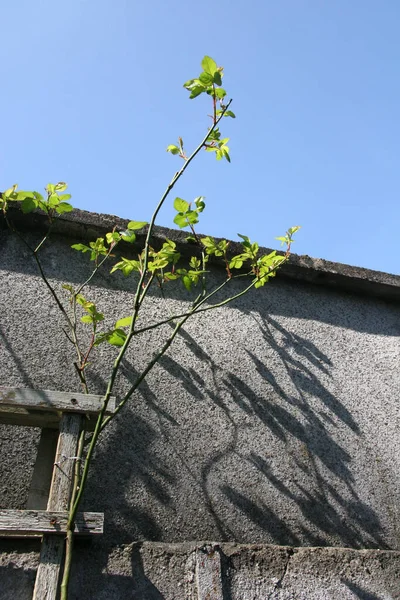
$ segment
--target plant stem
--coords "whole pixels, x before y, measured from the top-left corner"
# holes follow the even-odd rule
[[[255,280],[246,288],[237,294],[222,301],[218,303],[197,310],[197,306],[198,307],[208,300],[215,294],[219,291],[227,284],[233,279],[231,278],[224,281],[224,282],[204,298],[202,299],[200,303],[196,305],[196,309],[195,314],[197,314],[221,307],[229,303],[245,294],[255,285]],[[136,329],[136,334],[142,333],[149,330],[154,329],[160,326],[195,313],[190,312],[176,315],[164,320],[140,329]]]
[[[72,507],[75,501],[76,495],[80,485],[81,465],[81,461],[84,447],[85,431],[83,428],[80,434],[76,458],[75,459],[74,480],[70,503],[70,508]],[[73,531],[75,522],[74,519],[69,518],[67,525],[66,545],[64,569],[70,572],[72,559],[72,554],[74,539]],[[68,583],[63,580],[60,589],[61,600],[67,600],[68,592]]]
[[[185,315],[183,319],[177,323],[171,335],[167,340],[159,351],[153,358],[147,366],[142,372],[120,402],[113,413],[113,414],[105,418],[101,425],[100,431],[102,431],[109,423],[120,411],[136,390],[140,384],[159,360],[169,348],[180,329],[191,315],[196,311],[194,309],[186,315]]]
[[[68,523],[67,544],[63,577],[61,587],[62,592],[61,600],[67,600],[72,554],[72,540],[69,544],[68,539],[74,537],[72,528],[85,486],[93,453],[100,433],[113,416],[104,419],[116,377],[123,357],[135,333],[135,325],[141,305],[156,274],[152,274],[147,284],[144,283],[148,271],[150,240],[157,216],[165,201],[176,183],[184,173],[186,169],[203,147],[210,134],[214,130],[218,123],[222,119],[232,100],[231,99],[218,119],[214,119],[213,125],[179,171],[175,174],[159,201],[150,221],[145,241],[143,267],[137,286],[134,301],[132,320],[126,339],[114,363],[103,402],[102,408],[99,414],[85,461],[79,487],[76,494],[75,500],[70,510]],[[135,388],[130,390],[123,400],[123,405],[139,384],[170,345],[183,324],[195,309],[177,324],[173,333],[156,356],[138,379]],[[114,414],[120,411],[117,409]],[[74,338],[75,333],[72,329]]]
[[[176,173],[167,187],[158,204],[154,212],[150,221],[144,247],[144,257],[142,273],[138,283],[134,304],[134,313],[132,322],[135,323],[138,310],[139,310],[138,300],[139,296],[139,290],[141,289],[147,272],[149,257],[150,240],[157,216],[166,199],[174,186],[184,173],[186,169],[199,152],[200,152],[209,136],[223,117],[225,113],[232,101],[230,100],[224,110],[208,131],[201,142],[186,161],[180,170]]]
[[[114,250],[118,242],[112,245],[111,245],[106,255],[95,268],[92,272],[90,276],[79,286],[75,293],[75,297],[82,291],[84,287],[89,284],[92,279],[97,272],[102,266],[110,256],[112,251]]]
[[[90,464],[92,457],[100,432],[109,421],[109,417],[103,422],[115,380],[122,359],[135,333],[135,326],[140,307],[154,278],[154,272],[145,286],[144,284],[148,269],[150,240],[158,213],[175,184],[181,177],[191,162],[203,147],[208,137],[229,107],[230,101],[223,112],[191,155],[185,162],[181,169],[175,174],[162,196],[154,212],[150,221],[145,241],[143,266],[136,290],[131,324],[125,341],[114,363],[103,402],[102,408],[99,414],[85,461],[79,487],[76,494],[75,500],[70,510],[68,525],[67,544],[61,592],[61,600],[67,600],[72,554],[72,542],[68,543],[68,539],[73,537],[72,525],[75,519],[77,510],[79,506],[86,483]],[[191,313],[189,313],[176,327],[168,343],[160,356],[164,353],[172,342],[180,328]],[[143,374],[142,380],[157,361],[155,360]],[[73,328],[73,339],[76,335]]]

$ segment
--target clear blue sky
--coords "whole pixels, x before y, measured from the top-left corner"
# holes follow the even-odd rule
[[[137,220],[147,220],[157,200],[181,162],[164,151],[181,134],[188,150],[199,140],[207,128],[207,98],[189,101],[182,82],[199,74],[201,58],[207,53],[226,69],[224,82],[238,119],[224,119],[223,134],[230,137],[232,164],[218,163],[212,155],[204,153],[174,193],[159,222],[171,226],[173,198],[177,195],[189,200],[199,195],[206,196],[207,207],[199,232],[234,239],[239,231],[269,248],[290,225],[303,225],[293,250],[303,254],[399,274],[400,102],[400,0],[244,0],[197,1],[71,0],[67,2],[16,0],[2,4],[1,97],[2,132],[0,190],[17,182],[21,189],[43,189],[47,182],[68,181],[74,205],[83,209],[114,214]]]

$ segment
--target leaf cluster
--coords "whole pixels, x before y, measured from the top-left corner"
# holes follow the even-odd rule
[[[211,96],[213,104],[213,115],[212,115],[214,126],[210,129],[210,133],[204,145],[207,152],[215,152],[217,160],[224,158],[230,162],[229,149],[227,145],[229,138],[222,138],[218,128],[215,127],[217,120],[222,117],[228,117],[235,118],[235,114],[224,104],[227,91],[222,87],[223,67],[218,67],[216,62],[210,56],[205,56],[201,63],[202,71],[198,77],[185,82],[184,86],[190,93],[189,98],[193,99],[204,93]],[[171,144],[167,146],[166,150],[172,154],[177,155],[186,160],[188,160],[183,147],[183,140],[179,136],[177,145]],[[219,102],[219,108],[216,107]]]
[[[188,227],[192,227],[199,222],[199,216],[201,212],[205,209],[204,196],[199,196],[191,203],[188,202],[180,198],[179,197],[175,198],[173,206],[177,213],[173,221],[178,227],[182,229]]]
[[[17,191],[17,185],[14,185],[0,194],[0,208],[5,214],[11,202],[19,202],[21,209],[24,214],[30,213],[36,209],[40,209],[48,215],[50,222],[55,216],[70,212],[74,209],[68,201],[72,195],[63,193],[67,188],[67,184],[63,182],[55,184],[50,183],[45,187],[46,197],[35,191]]]
[[[120,241],[124,241],[130,243],[134,243],[136,240],[136,235],[133,231],[141,229],[147,225],[148,222],[130,221],[126,230],[118,232],[114,230],[112,232],[108,232],[105,237],[99,237],[93,242],[91,242],[87,245],[82,243],[74,244],[71,247],[75,250],[82,252],[83,254],[90,253],[90,260],[95,262],[96,266],[100,256],[109,257],[107,256],[112,256],[111,252]]]
[[[217,161],[225,158],[228,162],[232,162],[231,161],[229,153],[229,148],[227,145],[229,138],[221,138],[221,134],[218,128],[215,128],[210,134],[207,139],[205,146],[206,152],[215,152]]]
[[[226,95],[226,91],[222,87],[223,68],[217,66],[216,62],[209,56],[205,56],[201,63],[202,69],[203,69],[198,78],[190,79],[183,84],[183,87],[190,92],[189,98],[193,99],[202,94],[202,92],[222,100]]]

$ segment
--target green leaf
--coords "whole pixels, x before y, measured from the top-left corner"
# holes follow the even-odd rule
[[[215,247],[216,246],[215,241],[212,237],[208,236],[202,238],[201,241],[203,245],[207,248]]]
[[[174,280],[179,279],[180,275],[176,273],[169,272],[165,272],[167,273],[164,273],[164,280]]]
[[[106,234],[106,240],[109,245],[110,245],[114,242],[119,242],[121,238],[120,234],[117,232],[110,232]]]
[[[213,80],[215,85],[221,86],[222,84],[222,75],[220,71],[221,70],[217,70],[214,74]]]
[[[247,247],[250,247],[251,243],[249,237],[238,233],[237,235],[243,240],[243,245]]]
[[[193,256],[194,257],[191,257],[189,264],[193,269],[197,269],[200,267],[201,263],[201,262],[198,258]]]
[[[149,262],[148,267],[149,271],[154,272],[159,269],[163,269],[168,266],[169,262],[168,258],[164,256],[160,256],[162,257],[157,257],[153,262]]]
[[[229,147],[227,146],[222,146],[221,149],[221,153],[222,151],[223,155],[230,164],[231,161],[229,153]]]
[[[218,99],[221,100],[226,96],[226,90],[222,88],[218,88],[215,90],[215,94]]]
[[[221,134],[218,128],[217,128],[210,132],[210,133],[207,139],[207,142],[215,141],[219,141],[220,139]]]
[[[176,243],[173,241],[167,238],[166,237],[166,241],[163,244],[162,250],[165,251],[169,250],[170,251],[175,251],[176,247]]]
[[[217,246],[220,252],[219,256],[220,255],[224,255],[226,252],[229,246],[229,242],[226,240],[221,240],[218,244]]]
[[[236,118],[236,115],[231,111],[229,110],[224,113],[224,117],[227,117]]]
[[[180,153],[180,149],[175,145],[174,145],[170,144],[172,145],[167,146],[166,151],[172,153],[170,154],[176,155]]]
[[[93,323],[95,320],[94,316],[89,314],[90,315],[85,315],[80,318],[81,322],[86,323]]]
[[[10,196],[16,192],[17,187],[16,183],[15,185],[8,189],[3,192],[3,196],[6,198],[10,198]]]
[[[129,230],[137,230],[141,229],[148,224],[148,222],[130,221],[127,226]]]
[[[111,332],[105,332],[107,333],[102,333],[97,335],[96,337],[93,345],[95,346],[99,346],[101,343],[106,342]]]
[[[131,316],[120,319],[116,322],[115,327],[117,329],[123,327],[130,327],[132,322],[132,316]]]
[[[71,247],[71,248],[81,252],[83,253],[90,252],[91,250],[91,248],[83,244],[79,243],[80,244],[73,244]]]
[[[188,226],[189,224],[187,220],[186,216],[181,213],[178,213],[173,220],[174,223],[180,228],[184,228]]]
[[[186,201],[178,197],[176,197],[173,205],[174,209],[178,211],[179,212],[183,213],[189,210],[189,203]]]
[[[72,295],[74,292],[74,288],[69,284],[64,284],[63,283],[62,288],[68,290]]]
[[[131,243],[135,242],[136,238],[136,235],[128,230],[124,231],[121,231],[120,234],[124,242]]]
[[[217,72],[218,68],[216,63],[211,57],[207,56],[206,56],[202,59],[201,65],[205,73],[207,73],[212,76]]]
[[[278,256],[276,256],[276,251],[272,251],[270,254],[261,256],[258,261],[257,264],[261,265],[263,267],[269,267],[276,263],[277,263],[281,262],[280,258],[284,260],[284,257]]]
[[[196,237],[194,235],[190,234],[185,238],[188,243],[197,243]]]
[[[59,205],[60,201],[58,195],[55,193],[51,193],[48,199],[48,205],[50,208],[54,208]]]
[[[59,195],[60,202],[61,201],[66,201],[70,199],[72,197],[71,194],[61,194],[63,195]]]
[[[57,187],[53,184],[49,183],[46,187],[46,190],[48,194],[51,194],[55,192],[55,187]]]
[[[67,213],[73,211],[73,206],[70,204],[66,202],[61,202],[56,208],[56,212],[59,214]]]
[[[21,191],[19,192],[17,192],[16,195],[15,200],[20,201],[22,201],[27,198],[35,198],[35,196],[33,192]],[[14,195],[15,194],[11,194],[12,199]]]
[[[198,223],[199,219],[198,218],[198,212],[193,210],[191,211],[186,212],[184,216],[185,216],[189,224],[193,224],[191,225]]]
[[[95,242],[90,242],[89,245],[90,247],[93,251],[91,255],[91,260],[95,260],[99,255],[106,255],[108,251],[104,244],[104,238],[97,238]]]
[[[33,210],[37,208],[37,201],[34,199],[30,198],[26,198],[22,201],[21,205],[21,209],[24,214],[26,214],[32,212]]]
[[[301,227],[299,226],[295,226],[288,229],[288,231],[289,235],[291,236],[295,234]]]
[[[200,196],[200,197],[195,198],[194,202],[196,206],[198,213],[201,213],[204,209],[206,205],[205,204],[203,200],[204,200],[204,197]]]
[[[57,191],[61,192],[66,190],[68,186],[67,185],[65,182],[59,182],[54,186],[54,190]]]
[[[182,277],[182,281],[184,285],[188,292],[189,291],[191,290],[192,282],[191,278],[187,275],[185,275]]]
[[[189,99],[193,99],[200,95],[201,93],[205,92],[205,88],[202,86],[194,86],[191,90],[191,95],[190,93]]]
[[[123,346],[124,343],[126,339],[127,335],[122,329],[116,329],[112,332],[111,332],[107,338],[107,342],[114,346]]]
[[[276,237],[275,239],[281,242],[281,245],[283,245],[289,241],[287,237],[279,236],[281,237]]]
[[[79,293],[76,297],[76,302],[81,305],[84,306],[86,303],[87,305],[87,300],[80,294]]]
[[[90,301],[86,301],[83,305],[84,309],[93,314],[97,313],[96,312],[96,307],[94,303]]]
[[[213,76],[208,73],[204,72],[200,74],[199,79],[201,82],[203,84],[207,86],[211,85],[213,82]]]
[[[230,268],[235,268],[240,269],[243,265],[243,260],[242,255],[238,255],[233,257],[230,262],[229,265]]]
[[[221,134],[218,128],[217,128],[210,132],[210,133],[207,139],[207,142],[215,141],[219,141],[220,139]]]
[[[132,271],[139,271],[140,269],[140,265],[139,261],[135,260],[131,260],[124,258],[122,258],[122,260],[114,265],[109,273],[113,273],[118,270],[121,270],[125,276],[129,276]]]

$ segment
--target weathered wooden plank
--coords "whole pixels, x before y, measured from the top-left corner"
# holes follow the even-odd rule
[[[51,428],[58,431],[61,417],[61,413],[53,412],[29,411],[25,409],[0,405],[0,424],[5,425],[9,425],[44,428]],[[95,419],[92,420],[95,424]]]
[[[48,511],[68,511],[73,479],[74,468],[79,434],[84,417],[77,414],[64,414],[61,420],[55,463],[47,508]],[[34,589],[33,600],[56,600],[59,574],[64,550],[64,536],[44,535],[43,538],[39,563]]]
[[[62,412],[85,413],[85,428],[89,431],[93,430],[96,423],[97,415],[101,409],[103,400],[102,396],[56,392],[44,390],[34,390],[26,388],[16,388],[0,387],[0,424],[58,429]],[[115,398],[111,396],[106,414],[111,414],[115,408]]]
[[[104,396],[69,392],[64,392],[44,390],[37,390],[26,388],[12,388],[0,386],[0,407],[8,407],[8,412],[11,412],[12,407],[19,408],[23,408],[27,410],[37,410],[51,412],[68,412],[88,414],[98,414],[102,407]],[[110,414],[115,408],[115,398],[111,397],[108,405],[107,414]]]
[[[0,424],[31,427],[48,428],[58,431],[62,414],[61,412],[44,412],[37,410],[16,409],[16,407],[12,407],[12,412],[7,411],[10,407],[0,406]],[[85,415],[85,429],[88,431],[93,431],[96,424],[97,416],[93,414],[89,415]]]
[[[8,537],[31,536],[40,536],[44,534],[65,534],[67,529],[68,512],[37,510],[0,510],[0,536],[6,535]],[[77,514],[74,532],[78,535],[97,535],[103,533],[104,515],[101,513],[86,512]]]
[[[42,428],[41,435],[36,460],[30,486],[26,508],[35,510],[46,509],[47,505],[53,470],[58,438],[58,433],[56,429]]]

